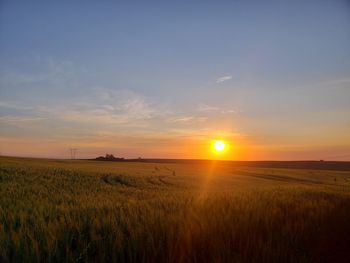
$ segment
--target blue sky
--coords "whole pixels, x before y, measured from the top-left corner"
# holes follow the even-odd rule
[[[59,157],[67,157],[69,147],[79,147],[80,157],[90,157],[110,151],[123,156],[210,158],[205,151],[207,141],[219,137],[229,141],[235,150],[223,159],[350,159],[350,3],[346,1],[142,1],[132,3],[111,1],[0,1],[0,150],[2,154]]]

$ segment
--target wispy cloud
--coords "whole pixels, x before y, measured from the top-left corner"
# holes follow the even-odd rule
[[[21,104],[16,102],[10,101],[0,101],[0,108],[12,109],[17,110],[29,110],[32,108],[30,107],[21,105]]]
[[[220,110],[220,108],[218,107],[206,104],[200,103],[197,107],[197,111],[202,112],[212,112]]]
[[[46,119],[47,118],[37,117],[28,117],[10,116],[1,116],[0,119],[0,123],[5,123],[3,124],[10,123],[28,123],[41,121]]]
[[[71,60],[57,60],[51,57],[41,57],[40,56],[30,60],[31,69],[23,71],[24,70],[10,68],[6,70],[2,70],[0,73],[0,84],[8,88],[27,88],[44,89],[48,88],[53,89],[68,89],[76,87],[79,78],[78,77],[79,71],[76,65]],[[29,62],[24,60],[24,64]]]
[[[40,109],[41,113],[45,114],[64,121],[71,121],[79,123],[92,124],[96,123],[101,124],[115,125],[118,124],[136,124],[140,121],[148,120],[161,113],[161,111],[157,109],[149,99],[141,95],[130,90],[118,90],[96,89],[94,93],[88,96],[74,99],[64,103],[66,105],[59,105],[55,107],[43,107]]]
[[[209,113],[214,113],[229,114],[233,114],[240,113],[243,111],[237,110],[236,110],[228,108],[228,109],[223,107],[219,107],[211,105],[200,103],[198,105],[196,110],[199,112],[204,113],[202,114]]]
[[[240,113],[243,111],[231,110],[222,110],[221,113],[224,114],[235,114]]]
[[[182,116],[184,117],[176,117],[169,120],[169,122],[176,123],[180,123],[197,122],[202,122],[206,121],[207,118],[205,117],[188,116],[187,116]]]
[[[185,135],[192,136],[197,136],[202,130],[212,126],[218,127],[222,123],[230,121],[231,116],[222,113],[231,113],[230,109],[221,106],[219,107],[203,103],[196,106],[194,101],[190,107],[174,108],[167,104],[167,100],[160,100],[159,96],[151,97],[143,95],[141,88],[134,90],[125,89],[106,83],[107,88],[99,86],[104,85],[97,82],[86,82],[80,77],[87,73],[71,61],[58,61],[52,58],[38,58],[31,70],[25,71],[18,70],[0,72],[0,84],[14,90],[34,91],[32,96],[20,96],[14,95],[0,100],[0,121],[6,129],[1,134],[10,134],[14,131],[25,136],[39,138],[57,138],[64,140],[69,138],[73,141],[88,136],[91,141],[98,141],[102,138],[111,138],[123,136],[158,136],[177,137]],[[215,81],[219,83],[230,80],[233,76],[224,76]],[[47,95],[49,90],[51,96]]]
[[[229,80],[233,78],[232,77],[231,75],[226,75],[228,76],[223,76],[217,79],[216,82],[217,83],[221,83]]]
[[[77,96],[63,100],[58,98],[48,104],[39,103],[37,104],[29,103],[28,105],[19,101],[0,101],[0,109],[4,109],[8,114],[0,116],[0,122],[11,124],[29,122],[37,122],[48,120],[57,123],[61,123],[61,126],[70,125],[66,122],[87,125],[93,127],[105,125],[110,127],[120,125],[138,126],[143,125],[149,120],[156,117],[162,116],[167,112],[161,110],[153,103],[151,99],[130,90],[112,90],[99,88],[85,96]]]

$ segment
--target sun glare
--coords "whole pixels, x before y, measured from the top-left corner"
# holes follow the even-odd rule
[[[221,152],[225,149],[225,145],[224,141],[220,140],[217,140],[216,142],[215,140],[214,147],[217,152]]]

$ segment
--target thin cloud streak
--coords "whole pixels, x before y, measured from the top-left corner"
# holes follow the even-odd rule
[[[221,83],[232,79],[232,76],[230,75],[225,76],[221,77],[216,80],[216,83]]]
[[[28,117],[10,116],[1,116],[0,119],[0,123],[5,123],[3,124],[12,123],[21,123],[26,122],[24,123],[31,122],[38,122],[46,119],[48,118],[36,117]]]

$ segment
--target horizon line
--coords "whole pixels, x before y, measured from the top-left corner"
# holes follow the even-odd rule
[[[330,160],[322,159],[291,159],[287,160],[265,159],[245,160],[223,159],[212,159],[190,158],[165,158],[157,157],[137,158],[139,157],[132,158],[116,157],[119,158],[123,158],[123,160],[116,160],[112,161],[107,159],[106,162],[114,162],[133,161],[139,161],[146,160],[144,161],[150,160],[150,161],[154,160],[185,161],[210,161],[231,162],[350,162],[350,160],[336,160],[328,159]],[[21,158],[35,159],[60,160],[96,160],[99,156],[95,158],[73,158],[75,159],[70,158],[48,157],[31,156],[15,155],[0,155],[0,157]],[[98,161],[103,161],[102,159]]]

